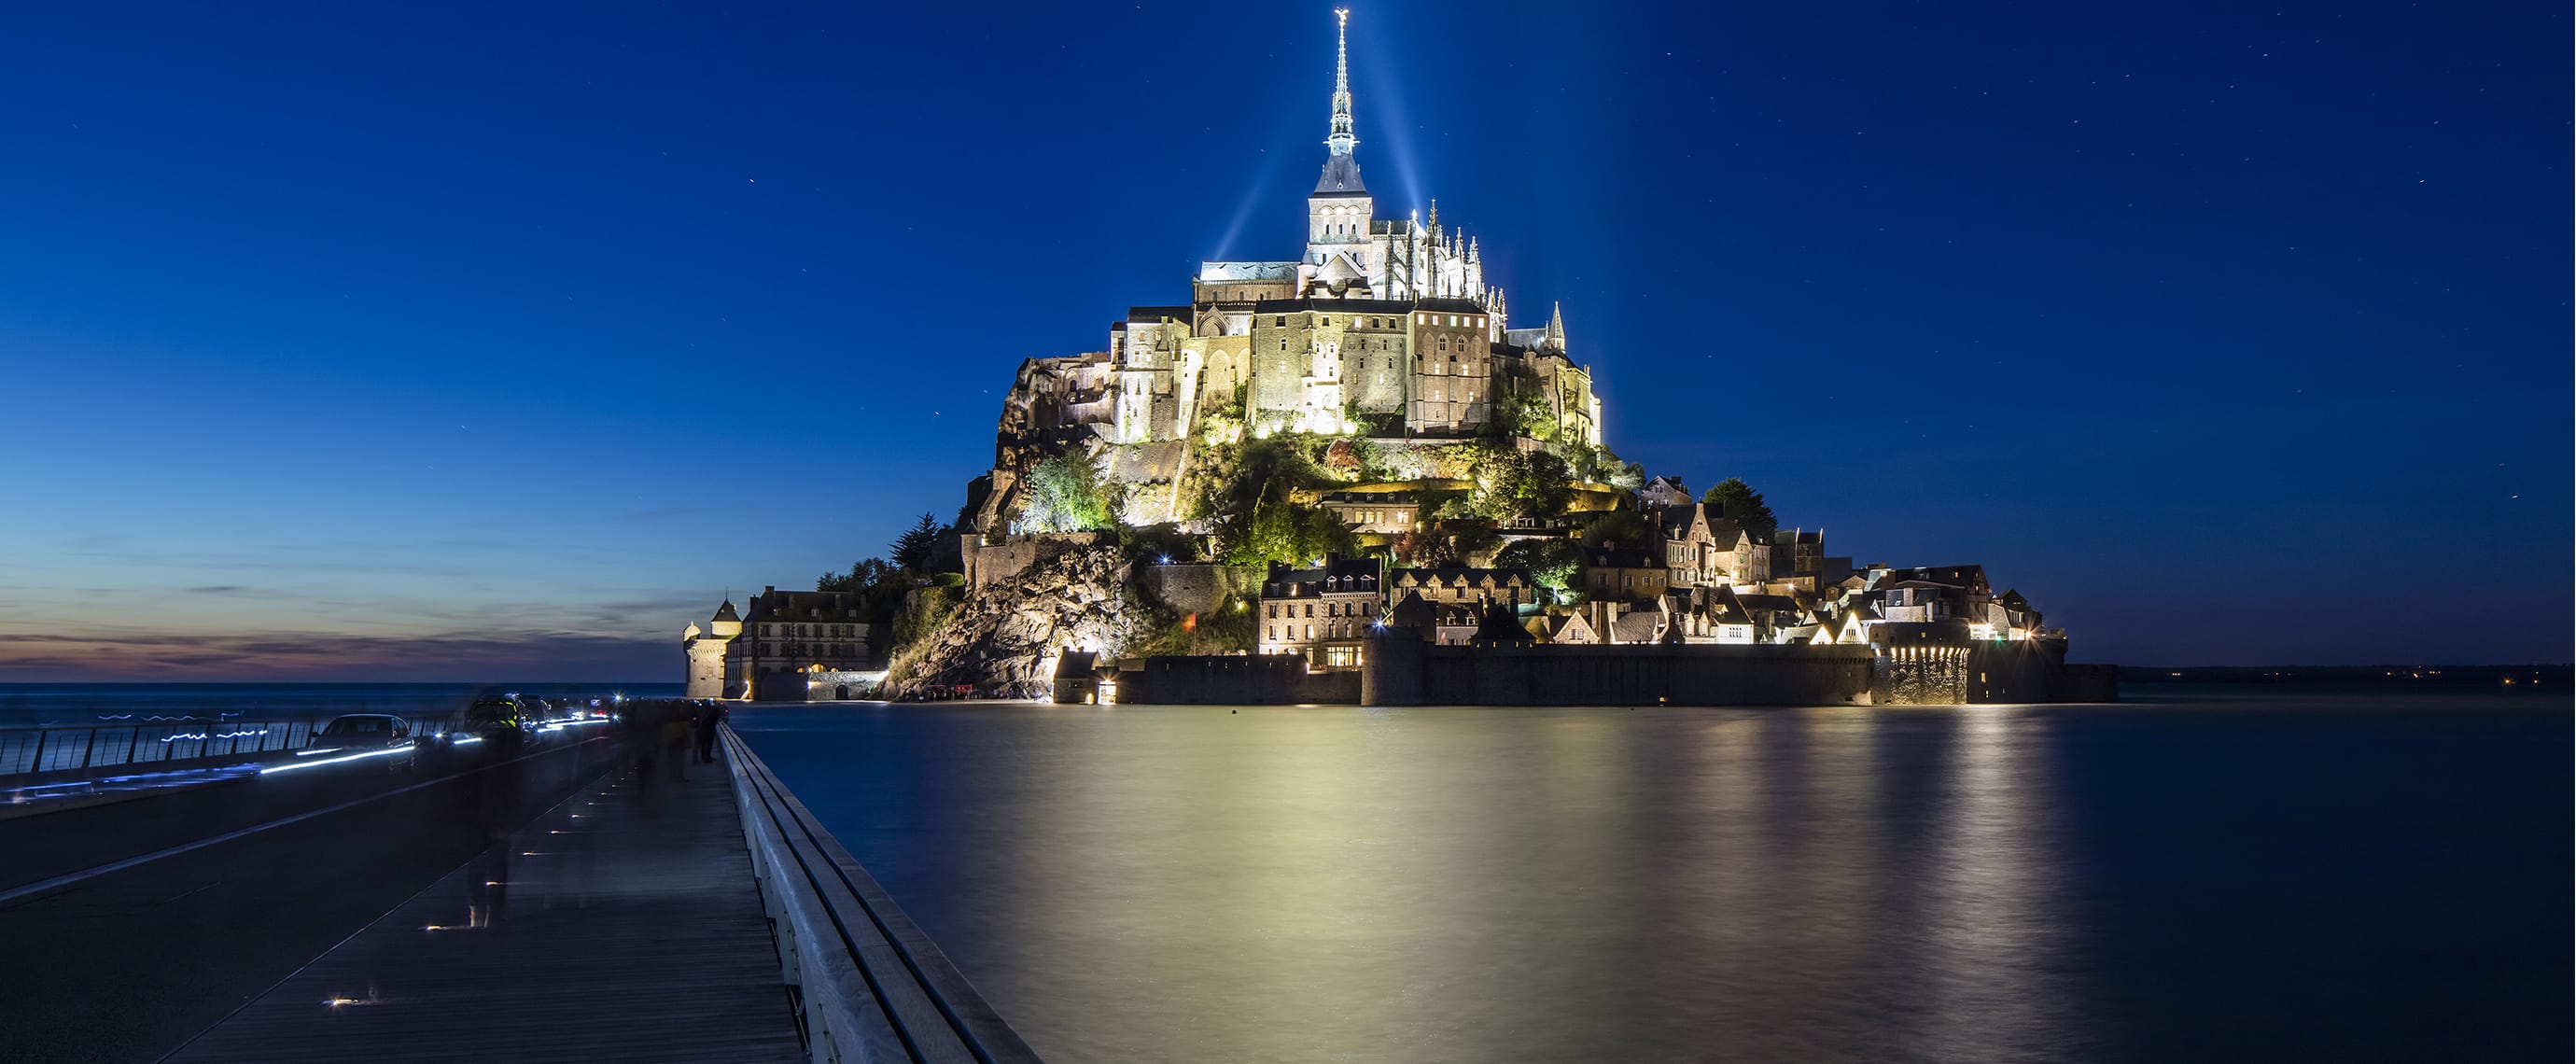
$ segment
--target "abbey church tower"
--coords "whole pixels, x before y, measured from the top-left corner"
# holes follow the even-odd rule
[[[1365,189],[1354,154],[1355,139],[1347,67],[1347,9],[1336,9],[1340,24],[1337,42],[1337,71],[1328,144],[1329,153],[1317,186],[1309,198],[1309,234],[1307,252],[1300,270],[1300,295],[1309,298],[1367,298],[1373,295],[1367,279],[1373,275],[1373,200]]]

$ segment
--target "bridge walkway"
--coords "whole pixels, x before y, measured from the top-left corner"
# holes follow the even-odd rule
[[[349,938],[164,1059],[181,1064],[488,1060],[785,1062],[803,1058],[798,1027],[748,856],[734,792],[724,765],[689,765],[686,781],[640,783],[626,770],[613,771]]]

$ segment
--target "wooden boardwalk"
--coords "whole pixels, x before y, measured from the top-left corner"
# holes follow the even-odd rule
[[[747,855],[739,814],[724,766],[691,765],[687,782],[641,785],[615,771],[351,937],[165,1059],[173,1062],[512,1061],[795,1061],[802,1057],[797,1027]]]

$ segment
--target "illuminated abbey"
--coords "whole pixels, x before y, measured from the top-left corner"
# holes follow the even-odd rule
[[[1325,163],[1308,201],[1304,253],[1296,260],[1202,262],[1184,304],[1136,306],[1110,328],[1106,350],[1023,364],[1001,417],[992,517],[1032,458],[1098,442],[1137,450],[1105,457],[1110,476],[1131,485],[1168,481],[1186,460],[1189,444],[1287,432],[1397,439],[1456,439],[1481,433],[1509,405],[1512,434],[1568,444],[1599,445],[1603,426],[1589,371],[1570,359],[1561,313],[1552,310],[1545,327],[1511,328],[1502,288],[1488,284],[1478,240],[1441,224],[1435,200],[1428,217],[1381,218],[1358,165],[1347,57],[1347,12],[1342,20]]]

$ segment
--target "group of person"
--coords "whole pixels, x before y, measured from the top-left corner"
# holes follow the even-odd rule
[[[721,701],[706,700],[633,705],[627,710],[623,722],[638,784],[647,786],[665,773],[672,782],[686,781],[686,763],[712,764],[716,759],[717,738],[727,710]],[[667,762],[667,773],[658,770]]]

